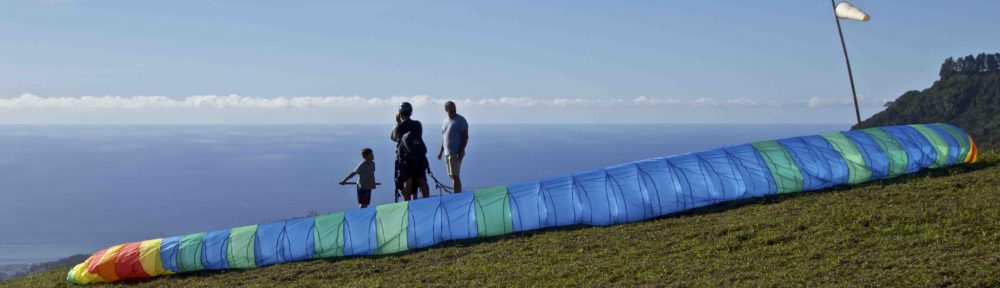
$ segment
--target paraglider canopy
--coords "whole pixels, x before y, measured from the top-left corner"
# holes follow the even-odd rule
[[[849,3],[850,2],[842,1],[836,5],[835,12],[837,17],[844,19],[849,19],[861,21],[866,21],[870,20],[870,16],[863,11]]]

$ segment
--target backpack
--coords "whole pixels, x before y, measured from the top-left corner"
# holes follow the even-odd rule
[[[404,159],[413,156],[426,155],[427,149],[421,138],[421,135],[413,131],[404,133],[402,137],[400,142],[401,148],[400,150]]]
[[[404,132],[400,136],[397,150],[401,159],[408,159],[414,157],[426,155],[427,149],[422,139],[422,126],[419,121],[412,120],[408,120],[402,124],[405,128],[398,132]]]

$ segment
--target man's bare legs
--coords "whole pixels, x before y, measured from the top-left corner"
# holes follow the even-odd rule
[[[430,193],[429,186],[426,180],[424,179],[420,179],[418,178],[417,180],[420,186],[421,191],[422,189],[422,194],[423,198],[427,198],[430,197]]]
[[[451,177],[453,184],[454,192],[458,193],[463,191],[462,188],[462,183],[460,178],[459,175],[453,175],[449,176]]]
[[[413,195],[413,190],[412,179],[408,180],[403,183],[403,195],[404,201],[410,201]]]
[[[404,182],[403,192],[403,196],[405,201],[415,200],[419,198],[415,192],[414,181],[416,181],[422,193],[422,198],[426,198],[430,197],[430,190],[426,180],[417,178],[419,179],[412,179]]]

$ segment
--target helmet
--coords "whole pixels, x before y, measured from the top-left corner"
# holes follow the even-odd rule
[[[402,102],[399,107],[399,111],[398,109],[399,114],[404,115],[411,115],[413,110],[413,108],[411,104],[407,102]]]

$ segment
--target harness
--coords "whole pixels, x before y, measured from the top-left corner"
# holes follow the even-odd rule
[[[426,172],[434,182],[435,189],[439,191],[439,197],[445,193],[452,194],[454,193],[454,188],[438,180],[434,175],[428,165]],[[395,198],[394,203],[398,203],[403,191],[403,183],[399,181],[399,176],[400,172],[398,160],[395,164],[395,170],[394,174],[395,184],[395,190],[394,188]]]

